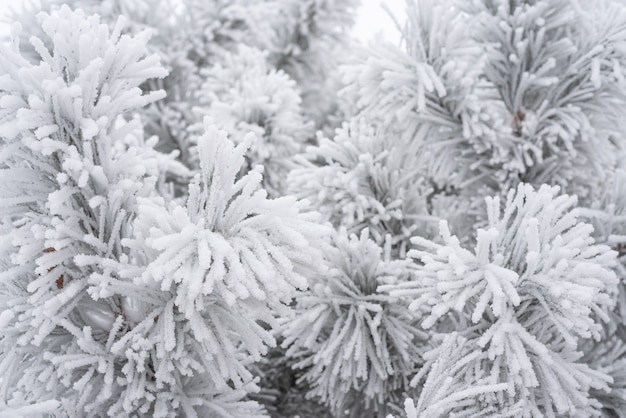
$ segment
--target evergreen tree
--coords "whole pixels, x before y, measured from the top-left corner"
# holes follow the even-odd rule
[[[339,417],[347,408],[353,416],[364,416],[374,412],[383,417],[387,403],[398,403],[399,396],[409,389],[408,382],[422,364],[421,346],[427,335],[417,327],[416,319],[400,304],[398,299],[381,290],[378,286],[406,282],[413,266],[410,260],[389,260],[390,248],[383,257],[383,250],[368,237],[368,230],[364,229],[360,236],[348,236],[344,229],[334,237],[332,248],[327,255],[331,269],[323,276],[312,278],[309,291],[299,297],[295,308],[297,316],[285,325],[283,346],[288,347],[287,355],[297,360],[294,367],[306,370],[301,378],[312,386],[308,396],[317,396]]]
[[[148,34],[122,35],[122,19],[112,32],[97,19],[64,7],[52,15],[43,14],[41,23],[52,49],[36,38],[31,41],[41,58],[34,65],[21,56],[18,49],[6,50],[2,60],[3,243],[2,320],[5,331],[1,339],[2,402],[15,411],[61,406],[68,415],[211,416],[260,416],[262,409],[257,403],[241,399],[256,388],[246,366],[275,342],[268,329],[276,326],[275,317],[285,315],[296,290],[307,287],[306,277],[320,265],[315,249],[324,231],[294,198],[267,200],[260,168],[238,178],[250,138],[236,149],[224,134],[210,127],[198,143],[200,172],[191,185],[186,205],[180,206],[162,183],[166,172],[186,170],[171,157],[154,151],[155,140],[143,140],[141,120],[131,116],[134,110],[162,96],[162,92],[144,93],[138,87],[146,78],[166,76],[156,55],[145,56]]]
[[[13,19],[20,23],[0,48],[0,416],[377,417],[626,417],[626,175],[624,170],[626,3],[619,0],[406,0],[406,20],[399,45],[375,42],[365,47],[348,36],[359,0],[34,0]]]
[[[607,246],[594,245],[591,225],[577,221],[576,199],[565,195],[557,196],[558,188],[543,186],[536,192],[528,185],[521,185],[509,193],[502,212],[499,198],[487,198],[488,229],[478,229],[474,252],[463,248],[442,220],[441,231],[443,245],[416,237],[413,242],[423,249],[413,250],[408,254],[421,262],[414,279],[392,287],[390,294],[413,299],[408,309],[428,312],[421,325],[442,332],[455,332],[445,339],[432,365],[423,369],[413,383],[419,382],[421,375],[428,373],[418,407],[427,416],[475,416],[478,412],[519,416],[597,416],[599,405],[588,393],[591,388],[607,390],[611,378],[579,361],[582,355],[578,348],[581,342],[589,338],[600,339],[602,331],[601,321],[608,322],[607,310],[613,307],[618,280],[611,268],[615,265],[615,253]],[[436,385],[442,378],[442,366],[453,382]],[[426,389],[433,384],[438,396],[429,396]],[[459,362],[449,362],[449,356],[458,356]]]

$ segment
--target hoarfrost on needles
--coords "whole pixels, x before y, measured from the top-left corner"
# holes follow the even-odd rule
[[[536,0],[408,0],[401,43],[362,45],[348,36],[358,0],[101,0],[42,0],[15,14],[13,34],[0,47],[0,416],[263,417],[557,417],[626,417],[626,175],[624,171],[626,5],[618,0]]]

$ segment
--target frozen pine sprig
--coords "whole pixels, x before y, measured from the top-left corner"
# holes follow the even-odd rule
[[[4,418],[18,418],[26,416],[42,416],[52,414],[59,411],[60,402],[55,400],[49,400],[42,402],[13,408],[8,405],[0,405],[0,415]]]
[[[477,94],[485,56],[484,47],[471,40],[471,23],[468,15],[460,12],[452,1],[436,2],[429,0],[407,0],[407,22],[404,30],[402,47],[391,45],[375,45],[345,67],[346,92],[351,92],[355,97],[358,113],[371,119],[381,120],[386,131],[390,132],[415,154],[414,158],[423,171],[423,175],[430,177],[441,187],[453,187],[469,193],[468,185],[478,186],[489,180],[481,172],[487,164],[475,164],[481,157],[467,149],[475,145],[479,148],[476,153],[484,153],[486,148],[481,142],[494,142],[500,137],[501,123],[493,114],[494,110],[485,105],[486,101]]]
[[[558,188],[543,186],[536,192],[530,185],[520,185],[517,190],[510,191],[502,213],[499,198],[487,198],[488,226],[486,230],[479,230],[474,251],[469,251],[461,247],[457,238],[451,235],[444,220],[441,224],[442,245],[416,237],[412,241],[422,249],[412,250],[409,255],[421,261],[425,265],[416,273],[420,280],[404,284],[404,294],[417,296],[411,306],[416,310],[425,303],[432,306],[431,313],[423,324],[429,328],[441,317],[452,310],[462,312],[468,309],[472,322],[478,323],[485,315],[498,317],[534,298],[540,304],[534,308],[548,309],[550,313],[547,318],[571,345],[575,345],[576,337],[597,337],[601,328],[590,313],[602,315],[603,307],[611,305],[617,282],[614,273],[607,269],[614,265],[615,254],[607,246],[593,245],[592,226],[577,220],[576,198],[558,194]]]
[[[497,229],[479,230],[476,249],[473,253],[461,247],[457,237],[451,235],[446,222],[442,220],[440,227],[443,245],[436,244],[424,251],[413,250],[408,254],[424,263],[424,269],[416,274],[420,281],[419,297],[411,303],[410,308],[416,311],[425,304],[434,304],[429,310],[430,313],[423,323],[424,327],[430,327],[451,310],[462,311],[470,299],[477,298],[477,302],[472,305],[471,319],[474,323],[479,322],[487,309],[495,316],[499,316],[507,311],[508,306],[518,306],[521,298],[514,287],[519,278],[517,273],[504,267],[504,256],[500,254],[493,254],[491,248],[498,235]],[[413,243],[423,242],[428,246],[430,242],[416,238]],[[430,251],[436,251],[436,256],[432,257]]]
[[[618,169],[609,181],[605,183],[599,192],[602,198],[592,203],[591,207],[581,208],[581,216],[590,222],[594,227],[594,237],[597,241],[608,245],[618,253],[618,262],[615,267],[616,274],[620,280],[619,286],[619,296],[613,314],[617,316],[610,322],[611,333],[620,328],[624,329],[620,333],[626,331],[623,327],[626,323],[626,170]]]
[[[566,341],[568,346],[573,347],[576,337],[589,338],[598,338],[601,327],[597,320],[607,321],[604,309],[614,304],[613,297],[616,292],[617,279],[610,268],[614,266],[616,253],[607,246],[595,244],[591,234],[594,227],[578,220],[575,197],[559,194],[559,188],[543,186],[536,191],[529,185],[520,185],[516,192],[510,191],[502,215],[498,212],[499,199],[487,199],[489,222],[502,232],[497,247],[509,249],[502,251],[507,259],[507,268],[520,273],[518,288],[523,295],[521,305],[533,300],[538,301],[541,308],[524,306],[529,322],[533,322],[535,314],[541,315],[535,309],[546,310],[554,326]]]
[[[159,281],[162,290],[168,290],[177,284],[180,299],[178,303],[184,311],[199,309],[195,304],[200,295],[216,293],[229,303],[254,298],[276,306],[291,301],[296,289],[305,289],[308,281],[301,275],[318,262],[319,251],[300,251],[323,237],[326,229],[315,224],[316,213],[302,211],[302,203],[291,197],[268,199],[266,191],[261,188],[262,170],[259,166],[240,178],[238,174],[245,163],[245,152],[254,140],[252,133],[237,147],[228,139],[225,131],[220,131],[210,124],[198,142],[201,172],[190,186],[189,196],[186,207],[172,207],[170,216],[158,217],[151,209],[153,205],[148,201],[142,202],[137,222],[139,233],[145,233],[147,245],[160,254],[149,266],[144,276]],[[194,252],[182,251],[191,241]],[[187,261],[197,264],[198,269],[192,268]]]
[[[614,268],[619,281],[615,307],[608,312],[611,321],[604,324],[602,339],[598,341],[588,341],[581,347],[585,354],[585,361],[593,368],[601,371],[611,376],[613,381],[609,383],[610,392],[594,391],[593,395],[601,402],[605,410],[621,417],[626,409],[626,375],[624,366],[626,362],[626,211],[626,172],[620,168],[599,192],[602,198],[592,204],[591,208],[581,208],[581,215],[594,225],[594,236],[597,241],[610,246],[618,253],[618,262]]]
[[[338,415],[347,408],[352,416],[377,416],[385,413],[389,404],[398,403],[401,394],[409,389],[408,382],[421,364],[421,357],[426,336],[417,325],[417,320],[398,299],[378,290],[380,284],[402,282],[409,279],[412,267],[409,260],[389,260],[381,248],[369,238],[367,228],[359,236],[349,235],[343,229],[334,238],[334,246],[327,254],[330,270],[312,281],[311,289],[296,299],[296,317],[286,323],[282,332],[285,338],[282,346],[288,348],[287,355],[293,358],[295,368],[303,369],[302,379],[312,386],[308,396],[317,397]]]
[[[537,185],[542,183],[559,184],[567,192],[591,201],[599,197],[595,194],[602,182],[610,178],[621,148],[614,139],[624,136],[620,109],[625,99],[623,69],[625,56],[621,46],[626,36],[624,24],[626,9],[622,3],[609,0],[592,3],[566,0],[550,1],[543,0],[531,2],[484,1],[458,2],[460,8],[471,15],[476,26],[472,32],[475,42],[486,46],[488,51],[483,71],[485,79],[491,86],[483,92],[485,99],[499,112],[497,116],[509,130],[501,135],[498,154],[491,160],[498,177],[516,182],[520,180]]]
[[[274,34],[273,42],[269,48],[271,62],[276,68],[284,71],[297,82],[303,98],[303,108],[306,115],[315,121],[317,129],[327,129],[331,119],[336,117],[338,102],[337,91],[342,87],[338,67],[352,51],[348,36],[360,0],[273,0],[269,2],[261,2],[265,9],[273,8],[274,14],[270,17]]]
[[[283,195],[287,173],[293,166],[293,157],[302,150],[304,143],[313,136],[312,125],[305,117],[301,104],[300,93],[295,82],[284,71],[273,69],[268,63],[267,54],[257,49],[240,44],[238,51],[224,55],[221,62],[205,71],[205,81],[198,95],[200,103],[199,113],[207,116],[221,129],[225,130],[235,143],[241,143],[249,132],[255,133],[246,155],[248,170],[259,164],[264,166],[264,188],[274,196]]]
[[[346,88],[358,90],[357,106],[368,113],[380,113],[388,124],[393,123],[414,124],[418,122],[413,118],[403,118],[414,112],[422,112],[435,104],[438,98],[446,97],[447,92],[441,76],[438,71],[443,63],[439,55],[444,51],[428,48],[443,41],[442,37],[450,34],[429,34],[431,28],[422,26],[416,29],[426,33],[416,33],[415,38],[405,39],[408,48],[414,56],[393,45],[377,45],[371,48],[366,62],[354,64],[346,68],[345,77],[351,84]],[[430,17],[436,11],[428,1],[414,1],[409,10],[416,17],[429,16],[424,22],[431,23]],[[410,80],[414,83],[411,88],[401,91],[399,87]],[[432,45],[424,44],[422,37],[431,37]],[[375,107],[382,107],[381,111],[375,111]]]
[[[111,30],[94,17],[63,7],[56,13],[39,15],[46,39],[30,38],[40,58],[32,62],[22,58],[17,47],[5,48],[0,60],[4,75],[0,83],[0,127],[2,162],[2,280],[0,284],[3,329],[1,340],[2,402],[16,409],[58,401],[63,412],[72,416],[136,415],[173,416],[179,408],[192,417],[193,408],[212,403],[186,397],[184,388],[191,386],[194,360],[184,360],[185,377],[173,391],[156,381],[155,374],[161,376],[148,349],[168,328],[175,313],[160,294],[147,291],[130,280],[138,267],[123,242],[132,236],[131,220],[135,215],[138,197],[157,196],[161,177],[171,168],[181,168],[170,157],[153,151],[154,139],[144,140],[141,122],[133,114],[141,107],[163,96],[162,92],[145,92],[139,87],[146,79],[166,75],[156,56],[146,54],[147,31],[134,36],[123,35],[123,19]],[[230,394],[231,404],[243,397]],[[233,392],[225,389],[217,395]]]
[[[404,166],[416,171],[419,182],[431,189],[427,194],[428,212],[435,220],[447,219],[458,233],[471,231],[484,195],[501,186],[492,169],[492,155],[500,152],[507,137],[501,133],[507,128],[498,115],[498,108],[483,96],[481,76],[486,56],[485,46],[473,41],[471,35],[473,22],[468,14],[462,13],[453,1],[407,0],[407,24],[403,32],[403,46],[377,44],[351,60],[344,70],[345,98],[352,101],[358,118],[374,121],[394,143],[404,157]],[[422,236],[432,238],[432,233],[424,233],[417,229]],[[469,234],[462,233],[461,240],[465,242]]]
[[[135,223],[136,238],[132,246],[143,249],[150,260],[138,282],[161,294],[173,308],[164,345],[156,344],[158,354],[160,349],[166,366],[157,368],[165,374],[157,377],[173,384],[178,375],[185,375],[185,370],[179,362],[186,358],[196,358],[195,372],[211,380],[218,389],[233,384],[237,389],[253,377],[245,366],[252,360],[256,361],[275,343],[270,329],[276,326],[276,318],[290,314],[288,306],[299,291],[308,287],[307,277],[323,265],[320,251],[327,228],[316,223],[318,214],[303,210],[303,203],[291,197],[268,199],[266,191],[261,188],[262,176],[259,166],[240,178],[239,173],[245,163],[245,153],[253,139],[249,137],[236,147],[227,137],[225,132],[207,124],[206,132],[198,141],[201,172],[190,185],[189,196],[185,207],[173,204],[168,207],[158,200],[141,199]]]
[[[426,364],[413,381],[422,385],[419,397],[416,401],[410,398],[405,400],[403,417],[412,418],[476,417],[480,416],[489,417],[512,417],[521,414],[522,410],[513,408],[507,410],[497,409],[489,400],[507,389],[507,383],[490,384],[487,372],[476,365],[487,358],[486,353],[475,349],[471,341],[456,333],[452,333],[444,336],[437,347],[424,355]],[[424,375],[428,370],[428,378],[422,382]]]
[[[41,15],[42,26],[47,39],[30,38],[40,59],[34,64],[22,57],[16,44],[11,48],[4,48],[1,65],[4,75],[0,83],[2,102],[0,110],[0,126],[3,142],[16,156],[7,158],[23,163],[26,159],[50,181],[64,183],[68,181],[65,175],[55,178],[58,165],[62,163],[76,176],[77,184],[83,187],[89,176],[89,169],[97,175],[98,167],[90,167],[82,161],[74,161],[83,153],[94,160],[95,165],[106,165],[112,151],[97,144],[99,136],[105,135],[109,129],[121,137],[136,128],[136,124],[116,124],[116,119],[123,113],[133,111],[163,96],[163,92],[144,92],[138,87],[146,78],[166,76],[166,72],[159,64],[159,58],[154,55],[146,56],[145,47],[150,33],[144,32],[135,37],[122,36],[123,19],[119,20],[112,32],[95,17],[88,18],[78,12],[74,13],[65,7],[55,16]],[[12,190],[25,189],[21,197],[4,205],[46,200],[48,181],[34,182],[24,167],[16,168],[17,162],[11,164],[16,176],[7,173],[6,177],[21,183]],[[54,162],[49,156],[58,151],[69,156],[71,161]],[[50,49],[44,46],[51,41]]]
[[[538,191],[524,184],[509,192],[503,209],[499,198],[487,198],[488,226],[478,232],[476,245],[473,252],[461,247],[457,238],[451,235],[444,221],[441,226],[442,244],[419,238],[412,239],[417,248],[408,254],[420,261],[414,280],[381,288],[392,295],[413,299],[409,309],[428,312],[422,324],[425,328],[438,327],[444,330],[456,329],[465,335],[476,351],[486,353],[487,357],[474,365],[485,370],[487,384],[507,383],[507,390],[492,399],[491,405],[498,408],[522,407],[525,415],[580,413],[597,415],[599,404],[588,395],[591,388],[606,390],[607,376],[578,361],[582,355],[578,350],[579,343],[590,338],[600,339],[602,329],[601,321],[608,321],[607,310],[613,306],[617,280],[611,268],[615,265],[615,253],[607,246],[595,244],[591,236],[592,226],[578,220],[575,197],[558,195],[559,187],[542,186]]]
[[[394,253],[405,255],[410,244],[409,239],[417,234],[428,236],[434,234],[436,219],[429,214],[429,198],[432,191],[419,174],[418,168],[414,166],[412,156],[406,154],[404,148],[394,143],[394,139],[359,117],[344,123],[331,138],[321,137],[317,146],[308,147],[304,158],[298,158],[299,165],[290,174],[288,191],[308,200],[335,226],[346,228],[349,233],[360,233],[364,228],[368,228],[374,241],[382,245],[389,234]]]
[[[622,418],[626,409],[626,344],[624,341],[623,329],[617,332],[612,332],[616,323],[611,323],[606,325],[606,331],[601,341],[597,341],[589,340],[584,343],[581,348],[585,354],[582,360],[588,364],[593,369],[610,376],[611,381],[607,382],[609,390],[592,390],[590,393],[601,405],[606,416],[613,416]]]

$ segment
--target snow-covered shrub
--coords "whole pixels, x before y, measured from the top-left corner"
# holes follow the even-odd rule
[[[212,127],[199,141],[201,174],[191,185],[187,205],[164,201],[162,178],[169,171],[185,171],[171,157],[152,150],[155,140],[143,141],[141,122],[132,112],[162,96],[162,92],[143,93],[138,86],[147,78],[166,76],[157,56],[146,56],[147,33],[121,36],[122,20],[112,32],[96,18],[65,7],[53,15],[42,14],[42,25],[53,48],[47,49],[42,41],[32,40],[41,58],[39,63],[28,63],[16,49],[5,49],[2,58],[0,133],[2,141],[2,272],[1,293],[3,334],[0,342],[3,403],[16,411],[56,406],[55,400],[69,416],[99,415],[178,416],[260,416],[260,405],[242,398],[255,387],[246,365],[275,343],[269,331],[275,324],[275,317],[285,315],[296,290],[308,287],[305,275],[321,266],[316,250],[325,232],[316,222],[316,214],[301,211],[302,204],[291,197],[267,200],[259,168],[238,179],[247,146],[236,147]]]
[[[241,143],[251,131],[256,134],[246,156],[248,167],[252,168],[259,164],[264,166],[264,187],[275,196],[281,195],[287,175],[293,165],[293,157],[301,151],[305,142],[313,136],[311,123],[307,121],[302,111],[300,95],[295,82],[281,70],[272,69],[267,62],[267,54],[259,50],[241,45],[237,53],[226,55],[221,62],[206,70],[206,79],[199,94],[199,101],[208,103],[198,111],[209,117],[220,129],[224,129],[236,143]]]
[[[3,400],[41,401],[49,398],[61,400],[67,412],[77,414],[98,412],[114,395],[115,376],[122,366],[110,350],[124,322],[125,299],[107,294],[105,283],[118,281],[120,272],[129,259],[121,241],[128,236],[130,219],[134,216],[136,197],[153,195],[158,179],[165,171],[164,159],[143,140],[140,121],[130,118],[133,111],[163,96],[162,92],[143,93],[138,87],[146,78],[166,76],[157,56],[145,56],[148,33],[133,36],[121,35],[123,24],[121,19],[112,32],[96,18],[63,8],[54,15],[42,15],[41,24],[51,48],[47,49],[39,38],[30,39],[41,59],[35,64],[23,59],[17,49],[6,49],[2,55],[1,116],[3,183],[3,254],[2,303],[8,329],[2,336]]]
[[[158,294],[165,305],[157,315],[165,321],[159,330],[164,340],[151,342],[152,348],[143,347],[147,353],[155,352],[160,359],[155,376],[157,380],[175,386],[182,376],[193,376],[186,391],[201,393],[210,390],[229,393],[231,385],[240,392],[252,381],[252,374],[247,368],[251,361],[258,361],[275,342],[270,330],[276,327],[276,317],[288,315],[290,310],[288,306],[297,291],[307,288],[306,277],[323,265],[316,249],[321,247],[325,229],[315,223],[317,214],[301,211],[302,204],[290,197],[268,200],[266,191],[260,187],[262,176],[259,168],[239,177],[250,138],[237,147],[214,127],[209,126],[206,133],[198,141],[201,172],[190,185],[189,197],[185,206],[166,204],[161,198],[140,200],[135,224],[135,239],[128,245],[138,253],[137,258],[147,260],[143,273],[134,282]],[[128,344],[144,341],[144,335],[127,336]],[[233,405],[233,413],[240,409],[240,405]]]
[[[427,379],[423,383],[417,404],[410,398],[406,398],[404,407],[407,418],[462,416],[514,416],[521,413],[520,409],[505,410],[482,402],[482,395],[502,392],[507,389],[507,383],[493,383],[485,369],[474,366],[487,360],[488,356],[485,352],[478,350],[465,338],[456,333],[446,334],[438,347],[424,355],[426,363],[423,369],[429,371]]]
[[[538,186],[544,183],[560,185],[564,191],[577,194],[586,201],[599,197],[592,192],[612,175],[613,168],[622,152],[624,91],[623,75],[625,30],[623,24],[626,12],[623,5],[611,0],[588,3],[566,0],[511,1],[455,1],[409,0],[404,50],[388,45],[371,48],[359,62],[348,67],[346,75],[347,88],[357,92],[359,112],[371,118],[381,119],[389,132],[395,131],[409,149],[416,148],[426,175],[447,192],[462,193],[464,199],[503,192],[523,181]]]
[[[346,36],[353,23],[356,10],[362,0],[271,0],[270,4],[276,7],[277,14],[272,16],[275,37],[270,49],[270,61],[278,68],[290,75],[298,84],[303,98],[304,110],[307,116],[314,120],[317,128],[327,130],[336,118],[338,100],[337,93],[342,85],[337,67],[350,55],[351,43]]]
[[[382,417],[388,414],[425,417],[588,416],[626,417],[626,177],[624,173],[626,3],[620,0],[407,0],[407,18],[399,45],[376,42],[364,47],[347,36],[359,0],[32,0],[0,51],[0,415],[207,417]]]
[[[300,157],[300,164],[290,173],[289,191],[300,197],[308,199],[334,226],[346,228],[348,232],[358,234],[367,227],[375,241],[381,245],[390,234],[394,252],[404,255],[410,245],[409,240],[414,235],[432,235],[437,220],[429,216],[431,188],[425,184],[411,155],[406,156],[405,149],[361,119],[353,119],[338,129],[333,139],[321,137],[318,145],[307,148],[306,159]]]
[[[596,241],[610,246],[618,255],[618,261],[614,269],[619,280],[615,307],[608,312],[610,319],[604,326],[602,339],[598,341],[590,340],[581,347],[585,354],[584,360],[593,368],[609,375],[613,380],[609,385],[611,392],[597,391],[591,392],[601,403],[606,414],[613,416],[623,417],[626,410],[626,271],[626,172],[620,169],[615,174],[612,181],[607,182],[600,192],[602,198],[592,204],[591,208],[581,208],[581,215],[588,219],[594,226],[594,236]]]
[[[484,75],[499,97],[500,118],[510,129],[507,136],[510,142],[497,165],[508,171],[507,177],[537,185],[543,183],[559,184],[567,191],[578,194],[581,198],[598,197],[592,192],[611,176],[621,146],[615,142],[623,140],[624,125],[620,109],[624,104],[624,78],[622,74],[625,58],[623,44],[626,39],[626,31],[623,24],[626,11],[622,5],[610,0],[591,3],[565,0],[529,1],[472,2],[466,9],[479,22],[474,33],[477,41],[488,46],[484,69]]]
[[[379,285],[407,281],[413,264],[408,260],[389,260],[389,247],[386,252],[368,237],[368,230],[364,229],[359,238],[341,231],[334,238],[333,248],[327,252],[330,271],[311,280],[311,289],[299,297],[295,306],[296,316],[285,325],[283,346],[288,347],[287,355],[295,359],[295,367],[305,369],[301,378],[312,386],[309,396],[319,396],[338,417],[346,409],[351,410],[351,416],[364,416],[373,410],[383,414],[388,402],[398,401],[400,395],[409,389],[408,382],[421,365],[421,341],[427,338],[417,325],[417,321],[400,302],[398,298],[377,290]]]
[[[615,253],[607,246],[594,244],[591,225],[578,221],[576,198],[558,194],[558,187],[542,186],[537,192],[529,185],[523,184],[509,192],[503,209],[498,198],[487,198],[488,227],[478,230],[475,249],[471,251],[460,246],[457,238],[451,234],[445,222],[441,223],[442,245],[418,237],[412,240],[419,247],[408,254],[420,262],[414,280],[384,287],[393,296],[411,298],[410,310],[424,313],[423,327],[457,332],[468,341],[443,344],[435,361],[421,371],[414,383],[428,372],[427,383],[440,373],[450,349],[467,362],[463,367],[452,367],[453,384],[445,386],[447,392],[438,392],[441,403],[436,409],[429,403],[430,416],[447,416],[452,413],[472,417],[471,408],[467,409],[466,389],[492,385],[493,390],[475,393],[470,401],[478,408],[495,410],[496,415],[513,410],[516,416],[568,415],[577,416],[599,415],[599,404],[589,396],[590,388],[608,390],[609,377],[579,361],[582,355],[578,348],[580,343],[589,338],[599,339],[602,334],[601,321],[608,321],[607,308],[613,307],[618,281],[611,268],[615,265]],[[437,398],[425,395],[424,402],[438,402]]]

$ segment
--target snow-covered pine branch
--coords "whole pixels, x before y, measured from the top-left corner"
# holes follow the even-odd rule
[[[134,282],[162,296],[165,306],[159,314],[155,330],[163,338],[152,341],[150,351],[156,352],[155,379],[175,386],[182,376],[196,376],[185,390],[198,394],[212,387],[217,393],[230,391],[230,387],[248,391],[252,376],[247,367],[275,344],[271,330],[277,326],[276,318],[290,315],[289,305],[297,291],[307,288],[307,277],[325,266],[318,249],[323,248],[327,229],[317,223],[317,214],[303,210],[303,203],[290,197],[268,200],[266,191],[261,188],[262,176],[259,166],[243,176],[239,175],[245,163],[244,155],[253,139],[249,137],[237,147],[226,137],[226,133],[207,124],[206,133],[197,141],[201,171],[191,184],[186,205],[167,204],[161,199],[140,199],[135,226],[135,239],[127,244],[148,261],[144,273]],[[130,347],[144,339],[138,334],[128,338],[123,345]],[[212,405],[198,405],[199,411],[209,411]],[[239,405],[233,404],[229,413],[238,413]],[[206,393],[203,403],[211,399]]]
[[[348,410],[351,416],[363,416],[374,413],[381,415],[388,411],[388,404],[399,404],[403,393],[409,390],[409,380],[421,365],[422,348],[426,335],[417,325],[417,320],[397,298],[377,290],[379,285],[407,281],[412,268],[411,260],[389,260],[390,242],[383,255],[383,249],[370,239],[368,230],[364,229],[360,236],[348,235],[345,230],[339,231],[333,240],[333,246],[326,254],[330,268],[328,272],[312,279],[311,289],[297,298],[296,316],[286,323],[281,333],[285,338],[283,346],[288,348],[287,355],[294,359],[295,367],[305,370],[301,378],[311,385],[309,396],[319,397],[337,416]]]
[[[219,128],[228,132],[230,139],[240,144],[250,131],[255,133],[246,156],[248,170],[258,165],[264,165],[264,187],[274,197],[284,194],[287,174],[294,165],[293,157],[302,151],[305,143],[314,136],[312,123],[307,120],[303,113],[300,94],[294,81],[284,71],[272,69],[269,65],[267,54],[257,49],[241,45],[236,53],[225,54],[221,61],[204,72],[205,80],[198,94],[199,107],[196,112],[209,117]]]
[[[476,247],[471,251],[463,248],[456,237],[450,233],[445,222],[441,223],[442,245],[418,237],[412,240],[419,247],[408,254],[419,263],[413,280],[380,288],[394,296],[412,299],[409,309],[426,314],[422,324],[425,328],[440,328],[446,333],[452,328],[468,339],[464,344],[473,346],[473,351],[487,355],[477,357],[471,367],[482,371],[473,384],[506,385],[506,391],[493,391],[480,395],[482,407],[496,408],[498,414],[511,408],[519,410],[519,416],[535,416],[567,414],[578,416],[598,416],[600,406],[589,394],[590,389],[606,389],[611,378],[579,361],[582,355],[577,346],[587,338],[601,338],[602,322],[608,320],[607,309],[613,306],[618,281],[612,269],[616,253],[607,246],[594,244],[591,225],[579,221],[575,198],[558,194],[558,187],[542,186],[537,192],[529,185],[523,184],[509,192],[503,210],[499,198],[487,198],[488,227],[478,230]],[[454,409],[444,405],[434,416],[445,416],[451,413],[470,416],[461,402]],[[451,396],[459,390],[457,381],[446,396]],[[436,367],[432,366],[429,373],[436,373]]]
[[[624,416],[626,401],[626,249],[626,198],[624,160],[626,4],[620,0],[407,0],[407,19],[400,46],[375,44],[363,48],[346,36],[359,0],[32,0],[32,7],[13,16],[23,24],[0,53],[0,415],[252,417],[341,416],[371,418],[404,412],[408,417]]]
[[[143,93],[138,86],[146,79],[167,75],[155,55],[145,56],[148,31],[134,36],[122,35],[123,19],[111,31],[94,17],[63,7],[57,14],[41,14],[41,24],[47,39],[30,38],[40,58],[34,64],[22,58],[16,45],[2,54],[1,104],[3,224],[9,226],[2,240],[12,243],[3,248],[2,306],[13,318],[5,327],[2,343],[3,400],[10,404],[17,399],[26,402],[57,398],[69,414],[93,413],[118,400],[120,384],[112,378],[122,367],[108,349],[124,324],[124,296],[112,297],[106,286],[121,280],[119,275],[129,258],[120,241],[129,234],[129,222],[136,207],[136,197],[153,195],[159,179],[173,163],[151,149],[152,141],[144,142],[140,121],[131,117],[133,111],[163,96],[162,92]]]
[[[50,51],[33,37],[42,62],[32,64],[21,58],[17,49],[7,50],[3,59],[2,98],[3,238],[2,275],[3,335],[1,340],[4,402],[14,409],[49,399],[59,399],[65,412],[73,416],[136,414],[142,416],[258,416],[262,411],[257,403],[241,399],[255,387],[246,366],[273,344],[272,329],[276,316],[285,316],[296,291],[307,287],[306,275],[324,265],[314,249],[323,247],[324,228],[316,223],[317,214],[301,211],[303,204],[294,198],[267,199],[259,168],[238,179],[247,146],[235,147],[223,134],[211,129],[199,142],[201,174],[191,186],[187,205],[167,204],[158,192],[159,179],[169,170],[184,170],[169,157],[152,150],[153,140],[143,142],[141,123],[131,112],[163,95],[159,92],[144,94],[138,87],[146,78],[166,75],[155,55],[145,57],[147,34],[121,36],[121,20],[112,33],[97,19],[65,7],[53,15],[42,14],[42,24],[53,46]]]
[[[336,114],[339,100],[337,94],[342,85],[339,75],[338,67],[350,53],[349,30],[354,21],[360,0],[270,0],[268,6],[273,8],[277,13],[271,16],[275,35],[270,49],[270,60],[277,69],[284,71],[297,82],[303,98],[303,108],[307,117],[315,122],[316,128],[327,130],[329,125],[334,126],[338,118]]]
[[[298,159],[299,164],[290,173],[288,191],[302,198],[308,199],[334,226],[346,228],[349,233],[359,234],[363,229],[368,228],[372,237],[379,245],[383,245],[387,235],[390,235],[394,252],[403,257],[410,246],[409,238],[416,235],[429,236],[435,235],[437,219],[429,215],[432,205],[431,199],[433,191],[420,175],[412,157],[406,154],[401,146],[397,146],[391,138],[362,119],[353,119],[337,129],[333,139],[321,137],[317,146],[308,147],[304,157]]]
[[[618,416],[626,411],[626,171],[619,169],[610,181],[605,184],[598,194],[603,197],[592,203],[591,208],[580,208],[581,216],[589,221],[594,227],[594,238],[599,242],[609,246],[618,253],[618,261],[614,268],[619,281],[615,307],[607,312],[611,320],[604,324],[601,340],[588,340],[580,347],[585,354],[583,360],[593,368],[609,375],[614,380],[609,383],[610,392],[597,390],[592,392],[593,396],[602,404],[604,410]]]
[[[470,14],[475,24],[472,36],[477,43],[485,45],[487,52],[483,73],[487,83],[481,95],[499,113],[498,117],[509,130],[502,133],[496,144],[484,144],[488,148],[501,148],[500,155],[491,161],[497,177],[512,187],[520,180],[537,186],[544,183],[561,185],[565,192],[572,193],[587,201],[599,198],[595,193],[611,176],[623,148],[624,121],[621,110],[625,103],[623,67],[626,59],[622,45],[626,38],[626,8],[623,3],[607,0],[592,2],[566,0],[461,2],[458,6]]]
[[[405,399],[404,410],[407,418],[446,417],[452,416],[473,417],[479,416],[496,417],[511,417],[522,414],[522,410],[518,408],[503,409],[495,405],[491,405],[483,400],[483,395],[504,392],[507,388],[507,383],[492,383],[487,371],[475,365],[487,360],[487,353],[475,349],[467,339],[455,332],[446,335],[436,348],[428,352],[424,356],[426,363],[414,380],[420,381],[424,373],[428,371],[428,376],[422,386],[417,402],[410,398]]]

